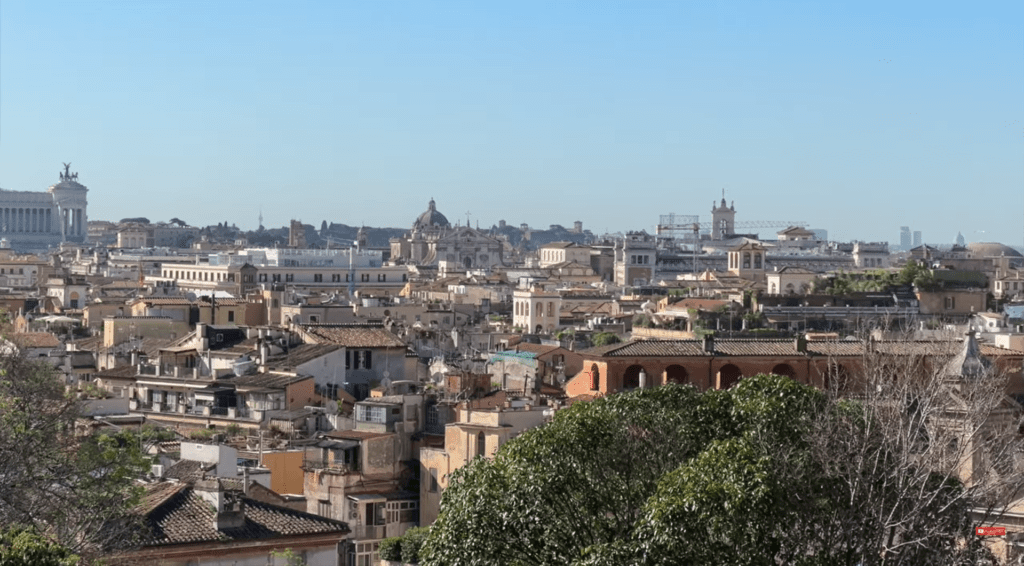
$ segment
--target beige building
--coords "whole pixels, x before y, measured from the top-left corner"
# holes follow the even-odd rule
[[[130,341],[151,338],[170,340],[181,338],[189,334],[191,328],[187,321],[175,320],[169,317],[137,316],[111,316],[103,319],[103,347],[110,348]]]
[[[431,525],[437,518],[442,493],[447,487],[452,473],[476,457],[492,458],[500,446],[527,430],[541,425],[551,419],[551,409],[543,406],[532,406],[522,401],[510,401],[503,407],[488,409],[471,409],[464,403],[458,410],[457,421],[446,425],[444,433],[444,448],[420,448],[420,525]]]
[[[559,293],[552,291],[546,291],[539,287],[534,287],[529,289],[518,289],[513,292],[513,327],[522,329],[527,333],[553,333],[559,326],[562,299]]]
[[[639,286],[653,284],[656,273],[656,243],[655,238],[643,231],[639,232],[628,232],[624,238],[615,244],[614,256],[615,284],[622,286]]]
[[[766,248],[760,243],[753,240],[747,240],[728,251],[728,270],[732,275],[751,281],[764,282],[766,275]]]
[[[542,246],[538,251],[539,259],[539,267],[546,268],[565,263],[575,263],[590,267],[591,247],[582,245],[571,242],[553,242]]]
[[[890,255],[887,242],[854,242],[853,256],[856,267],[863,268],[879,268],[884,269],[891,267]]]
[[[809,270],[801,268],[787,266],[766,273],[767,294],[772,295],[781,295],[804,294],[809,292],[818,276],[817,274]]]

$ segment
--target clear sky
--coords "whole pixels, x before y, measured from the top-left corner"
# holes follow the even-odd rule
[[[593,0],[285,2],[206,0],[4,0],[0,5],[0,188],[39,191],[56,182],[63,161],[88,185],[92,220],[144,215],[155,221],[179,217],[197,226],[225,221],[254,229],[261,206],[267,227],[291,220],[408,227],[432,197],[451,221],[498,223],[571,226],[578,219],[591,231],[652,230],[661,213],[698,214],[705,220],[724,187],[741,220],[803,220],[839,239],[898,240],[899,225],[922,231],[926,242],[951,243],[960,230],[969,241],[1024,242],[1024,2],[850,2]]]

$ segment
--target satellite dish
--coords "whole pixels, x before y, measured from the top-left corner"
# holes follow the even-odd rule
[[[381,382],[381,386],[386,389],[386,390],[390,388],[391,381],[386,376]]]
[[[388,370],[384,370],[382,373],[383,377],[386,379],[390,377],[390,373]]]
[[[188,292],[185,296],[186,299],[191,302],[195,302],[197,299],[197,295],[193,292]]]

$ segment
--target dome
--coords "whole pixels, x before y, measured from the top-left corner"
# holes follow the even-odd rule
[[[450,227],[450,224],[446,217],[436,209],[435,201],[431,199],[428,205],[428,209],[417,218],[413,225],[413,229],[423,229],[437,226],[442,227]]]
[[[990,242],[977,242],[966,245],[976,257],[998,257],[1002,256],[1019,258],[1024,256],[1014,248],[1000,243]]]

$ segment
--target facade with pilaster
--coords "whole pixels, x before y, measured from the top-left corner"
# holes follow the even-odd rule
[[[51,186],[44,192],[0,190],[0,235],[13,249],[40,249],[66,242],[83,243],[87,236],[87,188],[78,182],[76,173],[70,173],[68,163],[60,176],[60,182]]]

